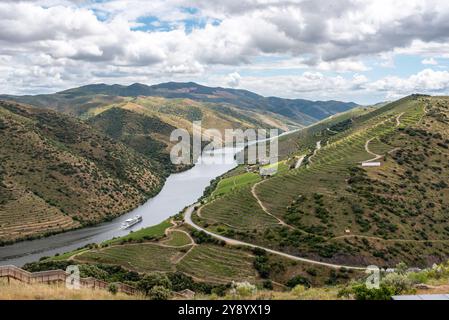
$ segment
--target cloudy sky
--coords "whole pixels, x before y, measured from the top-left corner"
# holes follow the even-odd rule
[[[309,0],[229,0],[223,1],[201,0],[160,0],[102,1],[64,0],[0,1],[0,93],[21,94],[48,93],[81,85],[99,82],[129,84],[136,82],[152,84],[168,81],[193,81],[207,85],[247,89],[266,96],[272,95],[291,98],[324,99],[336,99],[364,104],[393,99],[412,93],[449,94],[449,0]]]

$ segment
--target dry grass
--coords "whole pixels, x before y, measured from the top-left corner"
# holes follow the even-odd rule
[[[223,297],[221,297],[214,295],[197,295],[194,299],[201,300],[340,300],[344,299],[338,296],[339,287],[319,288],[313,288],[307,289],[300,285],[289,291],[281,292],[264,290],[258,291],[253,294],[246,296],[241,296],[237,295],[229,294]]]
[[[27,284],[12,280],[9,285],[5,279],[0,279],[0,300],[117,300],[140,299],[144,298],[140,296],[131,296],[121,293],[114,295],[104,290],[96,290],[88,289],[72,290],[67,288],[63,285]]]

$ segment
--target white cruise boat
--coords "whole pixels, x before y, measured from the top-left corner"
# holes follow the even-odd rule
[[[129,228],[134,225],[142,221],[142,216],[138,215],[133,218],[128,219],[123,222],[121,226],[121,229],[125,229]]]

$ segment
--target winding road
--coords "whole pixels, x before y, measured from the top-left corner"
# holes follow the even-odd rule
[[[240,246],[244,246],[252,248],[258,248],[264,250],[269,253],[277,255],[293,260],[316,265],[319,265],[336,269],[340,269],[343,268],[347,269],[363,271],[367,269],[363,267],[358,267],[341,265],[323,262],[299,257],[275,250],[245,242],[225,237],[214,233],[203,228],[199,226],[193,222],[191,217],[197,204],[188,207],[185,211],[184,216],[184,221],[189,225],[195,229],[203,232],[207,234],[216,239],[223,241],[229,245]]]

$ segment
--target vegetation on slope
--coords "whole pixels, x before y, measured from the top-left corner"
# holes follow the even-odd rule
[[[391,266],[401,261],[417,266],[423,266],[447,259],[449,252],[446,245],[449,240],[447,220],[449,190],[446,182],[449,174],[447,157],[449,100],[445,98],[432,98],[424,96],[413,96],[368,112],[364,112],[338,122],[320,123],[293,137],[302,137],[306,134],[307,139],[295,142],[298,153],[306,152],[307,157],[300,168],[278,173],[273,177],[255,185],[252,194],[249,189],[239,189],[238,194],[226,193],[205,205],[200,211],[196,221],[209,229],[227,236],[262,245],[293,254],[330,262],[360,265],[374,264]],[[381,167],[362,168],[361,163],[374,158],[373,152]],[[276,216],[284,225],[273,225],[266,220],[272,218],[267,213]],[[312,148],[319,140],[322,148],[313,153]],[[289,157],[293,157],[296,153],[290,152]]]
[[[156,282],[165,287],[169,292],[182,290],[187,288],[193,290],[200,296],[207,294],[222,296],[234,290],[236,284],[246,282],[262,290],[287,291],[299,284],[308,288],[343,284],[354,278],[360,278],[359,273],[349,270],[339,270],[292,261],[286,258],[270,254],[258,249],[252,250],[226,245],[202,233],[190,229],[178,221],[173,221],[171,227],[165,221],[159,225],[131,233],[126,237],[117,239],[112,243],[108,241],[99,245],[92,245],[67,253],[25,265],[25,269],[32,272],[55,269],[64,269],[70,264],[78,264],[83,277],[93,277],[109,282],[122,282],[142,289],[147,295]],[[158,237],[146,237],[141,235],[158,233]]]
[[[0,108],[0,132],[2,143],[0,147],[1,168],[0,173],[0,241],[4,243],[20,239],[40,236],[71,229],[112,218],[134,208],[158,192],[165,178],[165,174],[158,163],[113,140],[74,118],[47,110],[39,109],[1,101]]]

